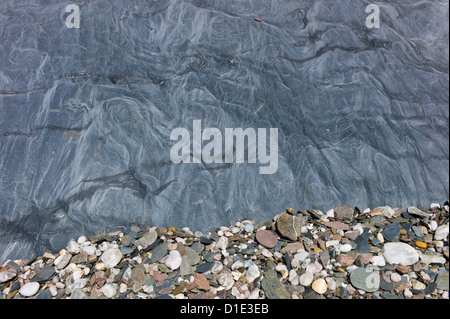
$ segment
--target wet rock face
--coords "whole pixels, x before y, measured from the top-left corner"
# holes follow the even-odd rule
[[[131,2],[103,0],[82,4],[80,29],[66,28],[65,3],[41,2],[37,10],[35,1],[27,0],[18,5],[14,2],[0,1],[0,12],[8,12],[9,19],[0,21],[0,50],[6,58],[2,59],[0,91],[0,259],[31,257],[46,250],[59,251],[72,238],[85,234],[115,231],[134,224],[184,227],[203,231],[236,221],[244,213],[251,219],[268,219],[288,206],[325,211],[342,203],[367,207],[416,205],[445,199],[449,192],[448,145],[448,19],[440,4],[432,2],[427,6],[384,4],[380,32],[371,32],[365,25],[365,3],[346,0],[331,7],[327,1],[283,2],[274,7],[270,1],[246,0],[235,6],[229,1],[156,1],[138,0]],[[260,175],[260,168],[267,166],[256,156],[256,161],[210,163],[204,161],[176,164],[171,161],[170,151],[177,141],[169,138],[175,128],[193,131],[193,120],[200,120],[202,128],[218,129],[223,135],[226,128],[278,129],[278,159],[276,173],[269,175]]]

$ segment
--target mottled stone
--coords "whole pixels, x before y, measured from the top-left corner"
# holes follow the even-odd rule
[[[320,295],[325,294],[326,290],[327,292],[328,286],[326,282],[323,278],[319,278],[313,282],[311,286],[313,290]]]
[[[176,250],[174,250],[170,252],[169,256],[165,261],[165,265],[171,269],[174,270],[178,269],[180,267],[182,259],[180,253]]]
[[[291,295],[287,289],[286,286],[281,283],[278,279],[275,271],[271,270],[265,273],[263,278],[261,282],[261,287],[264,291],[268,299],[291,299]]]
[[[14,278],[17,274],[16,270],[12,269],[6,269],[8,270],[1,271],[0,274],[0,283],[6,282]]]
[[[301,233],[300,231],[303,224],[302,217],[300,216],[294,216],[290,214],[286,213],[282,213],[279,217],[276,222],[277,231],[284,237],[285,237],[293,241],[297,240],[297,239]]]
[[[368,292],[374,292],[379,288],[380,284],[380,279],[379,275],[375,272],[370,271],[368,268],[359,267],[351,272],[350,277],[351,282],[354,287],[358,289],[361,289]]]
[[[340,220],[347,221],[345,222],[350,222],[353,220],[354,214],[354,208],[348,205],[342,205],[338,206],[334,209],[335,217]]]

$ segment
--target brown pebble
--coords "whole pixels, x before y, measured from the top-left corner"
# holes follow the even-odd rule
[[[199,289],[200,290],[208,291],[211,288],[209,283],[205,275],[200,273],[195,273],[194,275],[194,279],[195,287]]]
[[[273,232],[266,230],[258,230],[256,234],[256,240],[262,245],[268,248],[273,248],[276,246],[277,242],[277,238]]]

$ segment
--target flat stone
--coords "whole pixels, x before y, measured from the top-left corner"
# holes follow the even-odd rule
[[[260,272],[259,268],[257,265],[253,264],[249,266],[246,273],[247,283],[251,283],[261,275]]]
[[[435,231],[434,236],[435,241],[436,240],[443,240],[447,238],[449,234],[449,224],[439,226]]]
[[[328,227],[339,230],[343,230],[346,231],[350,229],[350,226],[347,224],[343,223],[339,221],[332,221],[334,222],[326,221],[321,221],[322,224]],[[358,234],[359,236],[359,231]]]
[[[33,278],[32,281],[43,282],[44,282],[50,279],[54,276],[56,272],[54,267],[46,266],[42,268],[38,275]]]
[[[295,242],[293,243],[289,243],[285,246],[282,249],[281,247],[280,253],[284,253],[283,254],[286,252],[295,253],[298,251],[304,250],[304,247],[302,243],[300,242]]]
[[[265,273],[263,278],[261,282],[261,287],[265,293],[267,298],[272,299],[291,299],[291,295],[287,289],[286,286],[281,283],[278,279],[275,270],[270,270]]]
[[[197,265],[196,269],[194,270],[198,273],[204,273],[212,269],[212,268],[215,264],[215,262],[213,260],[212,262],[208,262]]]
[[[443,271],[445,272],[440,272],[435,281],[437,285],[437,289],[441,289],[444,290],[449,291],[449,271]]]
[[[419,209],[413,206],[409,206],[407,210],[409,214],[415,216],[419,217],[423,219],[426,218],[428,218],[432,215],[427,213],[426,213]]]
[[[35,295],[39,290],[40,286],[38,282],[29,282],[22,286],[19,291],[20,294],[25,297],[30,297]]]
[[[382,234],[385,240],[390,241],[395,241],[397,237],[398,237],[400,233],[401,227],[399,222],[395,222],[385,226],[382,232]]]
[[[0,283],[6,282],[14,278],[17,274],[16,270],[12,269],[6,269],[8,270],[1,271],[0,274]]]
[[[446,260],[441,254],[437,253],[427,252],[425,253],[420,253],[419,255],[422,262],[426,264],[442,264],[442,265],[446,263]]]
[[[87,296],[85,292],[83,292],[81,288],[73,288],[70,297],[70,299],[87,299]]]
[[[109,248],[102,254],[101,259],[106,268],[112,268],[116,266],[121,260],[123,256],[119,249],[117,248]]]
[[[194,274],[194,279],[195,287],[200,290],[209,291],[211,287],[207,279],[204,274],[199,273],[195,273],[197,274]]]
[[[398,264],[403,266],[407,266],[412,265],[419,261],[419,254],[414,248],[407,244],[398,242],[391,243],[386,243],[384,246],[384,251],[383,255],[388,263],[393,264]]]
[[[54,264],[56,265],[56,269],[59,270],[60,270],[66,267],[69,263],[72,257],[72,255],[68,253],[65,254],[60,256],[56,258]]]
[[[353,265],[355,258],[351,256],[347,256],[341,255],[337,257],[337,262],[341,264],[341,266],[346,267]]]
[[[353,219],[354,212],[354,208],[348,205],[338,205],[334,210],[335,215],[336,219],[342,220],[347,222],[351,222]]]
[[[194,273],[196,268],[191,266],[186,256],[183,256],[182,259],[180,266],[180,276],[182,276],[183,277]]]
[[[186,257],[188,261],[191,266],[198,264],[200,261],[200,255],[193,249],[187,246],[185,246],[184,249],[184,257]]]
[[[268,230],[258,230],[256,234],[256,240],[262,245],[268,248],[273,248],[276,246],[277,242],[277,238],[274,233]]]
[[[359,237],[360,233],[359,230],[355,230],[353,231],[348,231],[343,235],[347,238],[354,241],[355,240]]]
[[[75,263],[76,264],[82,264],[87,263],[88,259],[89,256],[87,252],[83,250],[78,254],[73,256],[71,260],[71,262]]]
[[[167,254],[168,250],[168,243],[166,242],[163,243],[157,246],[152,250],[150,251],[151,255],[151,263],[154,263],[159,261],[160,260]]]
[[[377,290],[380,286],[380,278],[378,274],[366,268],[359,267],[351,272],[350,276],[350,280],[353,286],[358,289],[361,289],[368,292],[373,292]]]
[[[158,237],[157,233],[155,230],[151,230],[148,232],[138,240],[135,242],[139,245],[144,246],[148,246],[154,243]]]

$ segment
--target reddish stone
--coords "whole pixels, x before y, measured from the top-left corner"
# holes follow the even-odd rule
[[[357,257],[357,259],[361,261],[363,264],[367,264],[372,260],[373,256],[373,254],[371,253],[359,253]]]
[[[396,270],[401,274],[406,274],[410,272],[411,267],[409,266],[404,266],[400,265],[398,266],[397,266]]]
[[[346,237],[351,240],[355,240],[359,237],[360,233],[360,231],[359,230],[356,230],[352,231],[348,231],[343,235]]]
[[[349,222],[351,222],[353,219],[354,208],[348,205],[339,205],[341,206],[337,206],[334,210],[335,215],[337,219]]]
[[[213,291],[209,291],[205,293],[201,293],[197,294],[193,293],[188,294],[188,299],[212,299],[216,296],[215,295]]]
[[[328,227],[335,229],[345,230],[349,230],[350,226],[344,223],[337,221],[330,222],[328,221],[321,221],[322,224]]]
[[[277,242],[277,238],[273,232],[266,230],[258,230],[256,234],[256,240],[262,245],[268,248],[273,248],[276,246]]]
[[[165,273],[158,273],[153,276],[156,281],[161,282],[167,279],[168,277],[169,276]]]
[[[339,263],[344,267],[346,267],[351,266],[354,262],[355,260],[356,259],[350,256],[346,256],[340,255],[339,257],[338,255],[337,262]]]
[[[199,273],[195,273],[194,275],[194,279],[195,287],[201,290],[209,291],[211,287],[207,279],[204,274]]]

